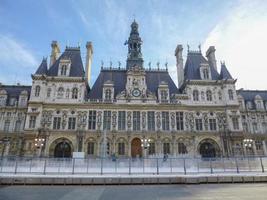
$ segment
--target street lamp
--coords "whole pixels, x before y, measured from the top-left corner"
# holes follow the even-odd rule
[[[3,144],[3,148],[1,154],[1,160],[3,158],[6,148],[6,147],[9,143],[10,139],[9,141],[9,138],[6,137],[4,138],[1,140],[0,139],[0,144]]]
[[[39,158],[41,155],[42,149],[45,144],[45,139],[41,137],[36,137],[35,140],[35,147],[39,150],[38,154]]]
[[[147,157],[147,150],[150,146],[150,144],[151,140],[149,139],[143,138],[145,139],[141,139],[141,147],[145,148],[144,149],[144,157]]]
[[[243,142],[247,152],[248,149],[250,154],[251,153],[253,141],[252,139],[244,139]]]

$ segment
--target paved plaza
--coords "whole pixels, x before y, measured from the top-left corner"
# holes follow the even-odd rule
[[[245,200],[249,199],[260,200],[266,200],[267,196],[267,184],[204,184],[200,185],[135,185],[113,186],[0,186],[0,200],[45,200],[49,199],[58,200],[111,200],[154,200],[173,200],[177,199],[182,200],[210,200],[208,199],[217,200]]]

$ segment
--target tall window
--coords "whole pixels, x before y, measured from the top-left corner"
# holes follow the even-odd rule
[[[119,142],[118,145],[118,154],[121,155],[125,155],[125,143],[123,142]]]
[[[6,120],[4,124],[4,132],[9,132],[10,122],[9,120]]]
[[[51,95],[51,88],[48,88],[47,91],[47,97],[50,97]]]
[[[78,97],[78,89],[77,88],[73,88],[72,91],[72,99],[77,99]]]
[[[232,120],[233,128],[234,130],[238,130],[239,128],[239,126],[238,117],[233,117]]]
[[[184,130],[184,123],[183,116],[183,112],[176,112],[176,129],[179,130]]]
[[[61,68],[61,75],[66,76],[67,72],[67,65],[62,65]]]
[[[205,79],[209,79],[209,70],[205,68],[204,70],[203,68],[203,78]]]
[[[17,120],[15,124],[15,130],[16,132],[20,131],[21,125],[21,121],[19,120]]]
[[[155,115],[154,111],[148,111],[147,114],[147,122],[148,130],[154,131],[155,129]]]
[[[68,124],[68,129],[70,130],[74,130],[76,125],[76,118],[74,117],[69,117]]]
[[[93,111],[91,110],[90,109],[89,114],[88,129],[91,130],[95,130],[96,128],[96,111]]]
[[[30,116],[29,124],[29,128],[35,128],[36,122],[36,116]]]
[[[88,145],[88,154],[90,155],[94,155],[94,149],[95,143],[93,142],[89,142]]]
[[[178,153],[181,154],[187,154],[187,149],[184,143],[180,142],[178,144]]]
[[[207,102],[208,101],[212,101],[212,93],[209,89],[206,93]]]
[[[60,129],[61,123],[61,117],[54,117],[53,124],[53,129],[57,129],[56,130]]]
[[[6,103],[6,98],[4,96],[0,96],[0,106],[4,106]]]
[[[203,129],[202,119],[195,119],[196,127],[197,132],[198,131],[202,131]]]
[[[255,143],[256,150],[259,150],[257,151],[262,150],[263,150],[263,145],[262,141],[258,140],[256,140]],[[264,142],[264,141],[263,140],[263,142]]]
[[[68,88],[66,91],[66,98],[68,99],[70,94],[70,90]]]
[[[36,86],[35,89],[35,97],[39,97],[40,93],[40,86]]]
[[[133,130],[138,131],[140,130],[140,112],[138,111],[133,111]]]
[[[233,100],[234,99],[233,94],[233,90],[229,89],[228,92],[229,100]]]
[[[163,154],[170,154],[170,143],[168,142],[164,142],[163,145]]]
[[[264,123],[263,121],[262,126],[263,133],[267,133],[267,123],[265,121]]]
[[[254,122],[252,123],[253,133],[257,133],[258,129],[258,126],[256,122]]]
[[[59,97],[57,98],[63,98],[64,92],[64,88],[62,87],[61,86],[58,90],[57,96]]]
[[[149,145],[148,151],[149,155],[151,155],[155,154],[155,142],[150,142]]]
[[[111,100],[111,89],[106,89],[105,92],[105,100]]]
[[[169,130],[169,112],[162,112],[162,130]]]
[[[124,111],[119,111],[118,114],[118,130],[125,130],[126,115],[126,112]]]
[[[216,123],[216,119],[209,119],[209,127],[211,131],[215,131],[217,128]]]
[[[193,93],[193,101],[199,101],[199,94],[198,90],[194,90]]]
[[[220,90],[218,93],[218,99],[221,100],[222,100],[222,94]]]
[[[103,130],[110,130],[111,128],[111,111],[104,111],[103,127]]]
[[[246,133],[248,132],[248,125],[245,121],[243,124],[243,128]]]

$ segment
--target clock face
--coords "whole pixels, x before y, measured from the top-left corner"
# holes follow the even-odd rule
[[[139,89],[135,89],[132,91],[132,95],[135,97],[139,97],[141,95],[141,91]]]

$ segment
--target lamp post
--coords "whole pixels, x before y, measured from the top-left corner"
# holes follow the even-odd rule
[[[1,140],[0,139],[0,144],[3,144],[3,148],[1,154],[1,161],[4,155],[6,150],[6,146],[8,145],[10,141],[9,138],[6,137],[4,138]]]
[[[250,155],[251,153],[253,142],[253,140],[251,139],[244,139],[243,141],[245,148],[247,154],[247,152],[248,150]]]
[[[144,151],[144,156],[146,159],[147,155],[147,149],[148,149],[150,145],[150,141],[152,140],[144,138],[142,139],[141,140],[141,147],[143,147]]]

